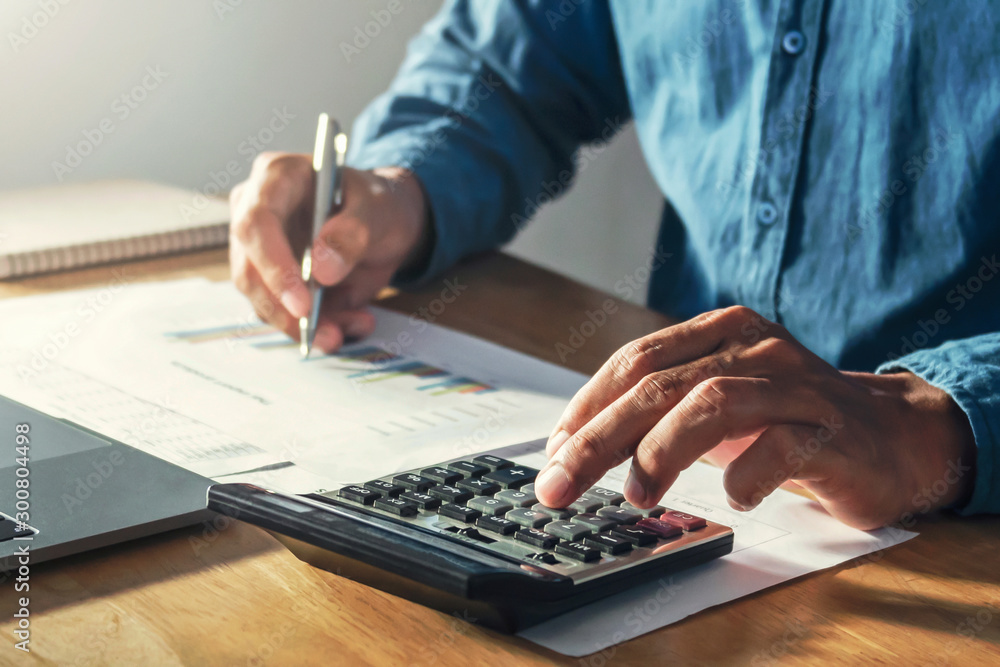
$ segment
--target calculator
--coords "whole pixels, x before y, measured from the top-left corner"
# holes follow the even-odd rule
[[[278,493],[245,483],[215,484],[208,490],[209,509],[269,530],[303,561],[387,592],[504,632],[515,632],[634,585],[658,579],[732,552],[733,529],[680,510],[659,506],[642,510],[628,503],[619,491],[595,486],[564,509],[540,505],[534,493],[535,468],[490,452],[396,473],[324,493],[296,495]]]

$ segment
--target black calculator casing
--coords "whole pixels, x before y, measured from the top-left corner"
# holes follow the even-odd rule
[[[624,569],[611,571],[581,582],[536,565],[495,554],[474,544],[460,543],[428,530],[349,503],[273,492],[245,483],[214,484],[208,491],[208,509],[268,530],[302,561],[383,591],[503,632],[513,633],[639,583],[653,581],[732,552],[733,532],[721,525],[719,538]]]

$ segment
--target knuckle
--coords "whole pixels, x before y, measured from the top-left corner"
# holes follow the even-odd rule
[[[255,222],[252,216],[252,212],[248,211],[242,216],[233,221],[230,228],[230,234],[240,245],[247,245],[253,238],[255,231]]]
[[[725,375],[740,359],[744,351],[738,345],[732,345],[716,351],[700,370],[699,375],[706,380],[716,376]]]
[[[567,466],[567,472],[572,476],[580,474],[571,471],[571,469],[579,470],[587,465],[587,463],[597,461],[601,457],[602,449],[600,438],[595,433],[587,431],[578,433],[574,436],[573,441],[567,451],[567,456],[573,464],[577,464],[572,466]]]
[[[735,305],[713,311],[711,319],[727,328],[739,328],[747,322],[751,322],[760,317],[753,309],[742,305]]]
[[[710,378],[696,385],[688,394],[682,403],[685,416],[699,421],[718,417],[723,414],[731,401],[731,389],[723,378]]]
[[[787,359],[796,356],[798,351],[795,344],[782,338],[778,338],[770,337],[762,341],[753,347],[753,353],[757,356],[772,360]]]
[[[670,397],[676,395],[679,389],[677,381],[673,376],[667,373],[656,373],[642,377],[630,393],[630,398],[637,408],[644,410],[665,408],[669,402]]]
[[[617,377],[625,379],[639,375],[645,376],[657,370],[655,366],[655,352],[659,349],[659,345],[647,339],[639,339],[628,344],[613,355],[610,361],[611,372]]]
[[[265,207],[259,204],[251,207],[232,227],[232,233],[239,242],[246,245],[252,242],[257,236],[261,228],[274,222],[274,215]]]
[[[664,476],[667,464],[668,458],[665,454],[667,446],[663,439],[656,434],[648,433],[642,440],[640,446],[636,452],[636,458],[642,469],[650,478],[657,479]]]
[[[278,151],[262,151],[257,154],[253,161],[253,169],[266,169],[288,153]]]
[[[284,152],[273,152],[266,154],[269,156],[266,166],[269,171],[275,172],[281,177],[291,180],[297,180],[307,177],[311,178],[313,172],[310,160],[305,156],[301,154]]]
[[[748,307],[740,305],[735,305],[706,312],[694,319],[692,323],[695,329],[711,335],[724,337],[751,327],[753,322],[758,322],[762,319],[755,311]]]
[[[734,305],[723,309],[723,314],[726,318],[742,322],[750,320],[757,317],[760,317],[756,311],[744,305]]]

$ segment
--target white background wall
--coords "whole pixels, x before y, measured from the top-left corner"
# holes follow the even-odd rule
[[[402,0],[402,9],[348,62],[341,50],[341,42],[353,43],[357,28],[363,29],[390,0],[180,0],[153,2],[126,0],[2,0],[0,12],[0,190],[56,183],[114,177],[146,178],[202,189],[231,161],[236,160],[240,179],[247,175],[254,150],[247,138],[269,139],[266,128],[277,110],[295,117],[265,145],[268,149],[310,151],[317,113],[326,110],[348,123],[388,84],[404,54],[406,42],[437,9],[439,1]],[[646,170],[631,129],[588,165],[571,193],[550,207],[508,248],[513,253],[608,290],[625,275],[630,275],[650,256],[661,199]],[[67,150],[82,141],[98,145],[74,167],[67,159]],[[160,81],[146,74],[159,71]]]

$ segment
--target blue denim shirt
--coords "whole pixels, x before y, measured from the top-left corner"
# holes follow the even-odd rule
[[[739,302],[785,325],[802,343],[838,368],[867,371],[909,370],[949,393],[969,417],[978,447],[975,488],[964,513],[1000,511],[1000,171],[1000,2],[949,3],[927,0],[833,0],[497,1],[449,2],[410,44],[408,56],[390,89],[371,104],[355,125],[352,163],[361,168],[398,164],[416,172],[429,197],[437,238],[429,264],[420,275],[400,277],[402,282],[439,274],[463,256],[505,243],[541,204],[565,190],[591,142],[603,140],[632,120],[649,166],[666,199],[658,246],[663,255],[649,287],[649,306],[681,318]]]

